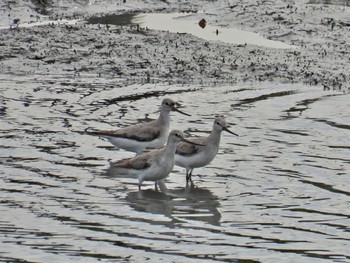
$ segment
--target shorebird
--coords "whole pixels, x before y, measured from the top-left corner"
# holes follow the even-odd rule
[[[211,133],[208,137],[197,137],[188,139],[190,142],[200,144],[205,146],[200,147],[186,142],[182,142],[177,145],[175,159],[175,165],[186,168],[186,182],[192,181],[192,173],[195,168],[206,166],[208,164],[214,159],[218,151],[220,142],[221,136],[222,131],[226,131],[234,135],[238,136],[237,134],[229,130],[225,118],[222,116],[216,116]]]
[[[148,152],[143,153],[132,158],[125,159],[110,163],[110,167],[108,173],[113,175],[126,174],[130,176],[135,177],[139,180],[138,186],[140,190],[142,185],[143,181],[155,181],[155,186],[157,189],[157,183],[161,183],[169,175],[172,170],[174,166],[174,160],[176,147],[181,141],[197,145],[198,147],[201,145],[194,142],[187,141],[184,137],[183,133],[179,130],[172,130],[169,135],[166,145],[160,149],[155,149]]]
[[[160,147],[164,145],[167,139],[169,131],[170,121],[170,111],[176,111],[185,115],[190,116],[190,115],[181,111],[175,106],[176,104],[173,100],[169,98],[164,98],[161,104],[161,108],[159,117],[155,120],[149,122],[133,125],[123,128],[116,130],[93,130],[89,131],[89,127],[86,131],[88,135],[94,135],[107,138],[113,145],[119,148],[139,154],[146,148],[155,148]]]

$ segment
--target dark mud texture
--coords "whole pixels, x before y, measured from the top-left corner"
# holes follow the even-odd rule
[[[24,28],[19,21],[17,26],[0,30],[0,74],[27,75],[44,75],[67,74],[71,77],[78,77],[85,73],[107,78],[115,78],[126,84],[167,82],[172,83],[207,84],[234,83],[242,81],[266,81],[300,83],[319,86],[327,90],[331,89],[349,92],[349,86],[349,24],[339,18],[330,17],[343,8],[348,13],[347,7],[336,5],[306,4],[298,7],[294,1],[272,3],[264,1],[253,5],[248,1],[237,1],[213,10],[214,21],[219,25],[221,21],[228,25],[260,32],[270,39],[297,45],[299,49],[273,49],[248,45],[232,45],[219,42],[208,41],[185,34],[154,31],[132,25],[121,26],[95,25],[80,22],[70,25],[48,25]],[[101,14],[74,13],[69,11],[67,1],[62,10],[54,1],[33,1],[27,11],[34,20],[43,14],[48,14],[55,18],[64,16],[70,19],[77,18],[81,20]],[[146,12],[157,11],[168,12],[188,9],[179,7],[176,2],[150,1]],[[130,12],[131,7],[123,8],[122,2],[117,5],[116,13]],[[2,9],[11,8],[10,1],[4,2]],[[191,5],[192,9],[201,7],[198,3]],[[222,20],[214,19],[220,15]]]

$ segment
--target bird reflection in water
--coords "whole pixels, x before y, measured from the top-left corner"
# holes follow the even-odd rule
[[[221,213],[217,210],[220,205],[217,197],[210,190],[198,188],[193,186],[184,188],[172,190],[168,190],[165,192],[161,192],[153,190],[145,190],[127,193],[126,200],[133,209],[139,212],[144,212],[163,215],[171,219],[173,223],[177,222],[194,220],[196,221],[200,221],[214,225],[220,225]]]

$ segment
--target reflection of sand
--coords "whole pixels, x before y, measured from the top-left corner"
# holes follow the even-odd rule
[[[0,73],[5,74],[47,75],[66,74],[70,77],[78,77],[85,74],[114,79],[125,84],[151,82],[202,83],[209,86],[215,83],[234,83],[238,81],[270,81],[297,82],[320,86],[326,89],[342,89],[347,92],[349,85],[348,73],[350,67],[348,54],[350,33],[348,17],[350,12],[348,7],[331,5],[311,5],[298,0],[296,4],[287,4],[283,1],[266,1],[256,4],[248,0],[230,5],[225,1],[191,2],[191,4],[181,4],[182,8],[203,9],[204,11],[182,19],[198,20],[205,17],[209,26],[231,27],[258,32],[268,38],[300,46],[299,50],[281,50],[250,46],[210,42],[188,35],[153,31],[135,27],[106,26],[77,24],[71,25],[52,25],[30,28],[21,28],[21,23],[30,20],[37,21],[35,7],[29,8],[20,1],[9,12],[7,4],[0,5],[5,15],[1,20],[2,26],[9,26],[13,19],[20,18],[19,30],[1,30],[0,39],[2,43],[0,47],[1,60],[0,65]],[[142,8],[149,11],[165,7],[164,11],[180,11],[178,1],[169,1],[165,4],[158,1],[145,3],[127,1],[127,5],[113,5],[108,1],[95,1],[93,5],[74,5],[74,14],[86,15],[109,11],[123,12]],[[65,0],[60,6],[51,6],[47,10],[54,18],[62,14],[62,7],[68,7],[70,2]],[[66,8],[64,14],[70,18],[77,18]],[[37,13],[40,19],[47,19],[41,13]]]
[[[217,197],[213,195],[213,193],[206,189],[194,188],[184,188],[172,190],[168,190],[164,193],[152,190],[146,190],[134,192],[130,192],[127,196],[126,199],[131,207],[132,207],[137,211],[155,214],[162,214],[172,219],[173,222],[192,220],[205,222],[214,225],[219,225],[221,216],[218,210],[219,204]]]

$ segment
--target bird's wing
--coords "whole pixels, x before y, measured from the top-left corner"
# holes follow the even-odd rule
[[[151,166],[152,160],[157,156],[158,152],[158,150],[154,151],[152,151],[139,155],[135,157],[121,160],[116,162],[112,164],[113,167],[118,168],[141,170],[145,169]]]
[[[92,135],[103,136],[116,137],[135,140],[138,141],[151,141],[155,139],[160,135],[161,131],[161,127],[157,126],[155,122],[157,121],[151,121],[151,122],[139,124],[134,125],[116,130],[105,130],[91,131],[87,131],[88,134]]]
[[[187,143],[188,142],[183,142],[179,143],[176,149],[176,154],[184,156],[188,156],[193,155],[199,152],[203,146],[199,146]],[[189,141],[200,144],[205,145],[205,138],[203,137],[198,137],[194,138],[188,139]]]

